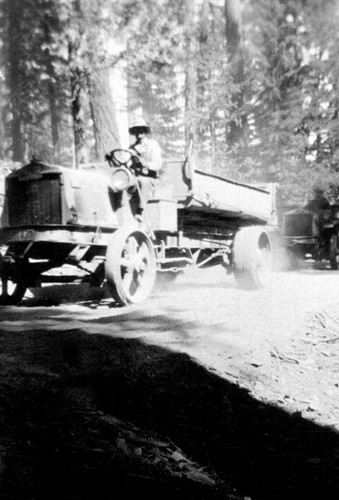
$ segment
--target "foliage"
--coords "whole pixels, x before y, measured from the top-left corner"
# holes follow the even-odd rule
[[[168,0],[157,1],[153,0],[145,3],[133,2],[133,9],[137,3],[139,6],[138,17],[134,19],[133,29],[126,35],[126,43],[128,50],[125,58],[126,62],[126,77],[128,81],[129,99],[129,113],[131,117],[141,111],[145,118],[152,123],[152,129],[159,138],[165,155],[170,156],[183,155],[183,112],[181,108],[181,97],[182,85],[180,78],[185,58],[184,47],[183,12],[181,2]],[[130,2],[125,2],[125,17],[131,16],[130,10],[131,6]]]
[[[251,46],[255,48],[252,58],[250,104],[247,115],[253,120],[252,135],[251,158],[258,159],[259,175],[271,175],[271,179],[280,182],[285,192],[282,196],[292,202],[298,201],[310,192],[314,184],[334,169],[329,165],[329,156],[335,163],[335,146],[332,140],[335,126],[333,122],[333,106],[337,107],[331,66],[336,64],[334,53],[336,35],[333,31],[337,20],[332,2],[326,2],[327,8],[315,2],[290,2],[261,0],[252,12],[258,15],[256,20],[258,28],[253,33],[253,40]],[[323,33],[319,32],[319,23],[324,29]],[[332,110],[329,114],[324,108]],[[319,17],[321,11],[321,23]]]
[[[2,110],[5,122],[6,138],[10,150],[13,145],[12,124],[15,112],[20,115],[20,131],[25,143],[25,150],[21,151],[21,160],[33,156],[42,156],[48,160],[54,159],[57,146],[59,150],[58,160],[62,162],[71,162],[73,153],[73,132],[70,111],[77,91],[86,89],[89,77],[99,71],[101,66],[107,64],[107,54],[104,41],[111,26],[108,9],[102,9],[107,4],[101,0],[76,2],[61,0],[57,3],[49,0],[20,1],[2,0],[2,51],[9,64],[3,67],[4,75],[7,86],[4,96],[6,103]],[[82,103],[79,112],[84,123],[84,143],[93,144],[88,97]],[[16,35],[14,39],[11,35],[9,23],[9,10],[12,10],[16,20]],[[53,108],[55,124],[59,130],[56,138],[60,144],[53,143],[52,131],[53,125]],[[15,54],[15,72],[14,77],[11,62]],[[98,22],[101,29],[97,30]]]
[[[195,0],[188,12],[186,3],[178,0],[116,0],[112,3],[105,0],[0,0],[0,82],[2,123],[0,134],[2,158],[23,161],[34,155],[65,164],[73,163],[74,139],[80,158],[100,158],[107,143],[120,141],[113,98],[120,88],[127,89],[126,111],[130,120],[136,114],[143,114],[161,143],[165,156],[184,156],[186,147],[185,132],[187,128],[187,74],[189,61],[193,77],[194,109],[190,110],[197,136],[195,147],[200,167],[246,182],[278,182],[283,203],[303,201],[316,183],[321,183],[329,195],[337,196],[339,180],[338,65],[338,8],[336,0],[240,0],[231,2],[236,7],[241,7],[241,21],[238,26],[241,38],[237,39],[244,64],[243,79],[236,78],[231,64],[224,3],[220,1]],[[235,143],[228,141],[231,123],[242,128],[242,135]],[[119,80],[115,79],[110,97],[108,73],[118,65],[120,69]]]

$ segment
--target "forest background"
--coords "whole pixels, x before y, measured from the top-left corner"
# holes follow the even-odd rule
[[[200,169],[244,182],[277,182],[280,188],[278,192],[281,204],[296,204],[305,200],[315,185],[321,185],[333,199],[339,195],[339,59],[339,0],[19,0],[0,0],[0,162],[28,162],[32,157],[78,169],[82,163],[104,160],[105,153],[117,147],[125,147],[128,124],[137,116],[143,116],[150,125],[164,152],[165,157],[185,158],[189,141],[193,139],[195,161]]]

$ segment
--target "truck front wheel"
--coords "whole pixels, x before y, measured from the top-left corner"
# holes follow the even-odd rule
[[[240,229],[235,236],[233,247],[233,267],[235,279],[239,286],[246,289],[254,289],[261,288],[267,285],[271,279],[272,269],[272,257],[270,240],[268,235],[261,227],[254,226]]]
[[[150,295],[153,289],[156,273],[156,268],[155,255],[152,243],[148,236],[142,230],[135,230],[131,231],[120,229],[114,233],[107,249],[105,269],[108,287],[113,298],[117,303],[126,304],[141,303]]]

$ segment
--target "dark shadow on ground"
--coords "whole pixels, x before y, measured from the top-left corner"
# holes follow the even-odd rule
[[[339,498],[339,434],[330,429],[316,425],[296,414],[290,415],[275,407],[257,401],[245,390],[211,373],[184,354],[177,354],[155,346],[149,346],[135,339],[126,340],[99,335],[89,335],[79,330],[56,333],[37,330],[18,333],[0,332],[1,357],[0,374],[0,472],[0,498],[32,499],[121,499],[131,495],[148,498],[222,499],[239,498],[231,495],[232,488],[254,500],[320,499],[333,500]],[[133,456],[122,449],[120,443],[129,444],[127,430],[140,429],[159,440],[174,444],[191,460],[203,467],[227,488],[210,488],[203,484],[185,481],[179,477],[158,474],[156,460],[146,463],[147,445],[140,445]]]
[[[111,336],[128,338],[139,337],[147,337],[150,331],[154,337],[155,333],[161,338],[165,332],[171,334],[173,342],[178,341],[183,347],[186,343],[192,345],[195,341],[196,334],[201,328],[201,323],[199,319],[183,319],[174,317],[183,310],[179,306],[166,306],[166,313],[156,312],[150,315],[149,310],[139,306],[126,306],[113,311],[110,307],[91,301],[85,301],[78,304],[80,308],[76,309],[68,308],[65,304],[58,307],[46,307],[38,305],[34,307],[8,307],[0,309],[1,315],[0,329],[2,323],[7,322],[5,330],[21,328],[26,330],[29,324],[32,329],[55,328],[60,329],[61,325],[68,330],[78,327],[79,323],[87,330],[94,331],[97,325],[106,329],[103,333]],[[235,333],[239,330],[227,324],[227,320],[208,324],[215,334]],[[88,313],[96,308],[96,315]]]
[[[42,288],[30,289],[30,296],[26,296],[19,305],[19,307],[28,307],[51,306],[69,303],[84,302],[100,303],[103,299],[110,302],[110,307],[114,308],[122,306],[114,302],[108,291],[103,288],[90,287],[79,285],[62,285],[57,286],[47,286]],[[188,282],[183,281],[179,278],[176,282],[154,286],[151,298],[165,297],[170,291],[180,291],[190,289],[211,289],[217,292],[221,290],[238,288],[236,282],[231,277],[227,277],[225,272],[225,280],[221,279],[210,279],[205,282],[194,281],[194,277]]]

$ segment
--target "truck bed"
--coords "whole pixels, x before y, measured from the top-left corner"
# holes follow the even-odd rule
[[[241,183],[194,168],[190,163],[176,160],[167,160],[161,185],[167,184],[172,199],[178,203],[178,207],[193,210],[223,213],[228,217],[233,217],[256,220],[260,223],[276,223],[276,208],[275,204],[276,184],[272,183],[260,185],[256,184],[252,185]]]

